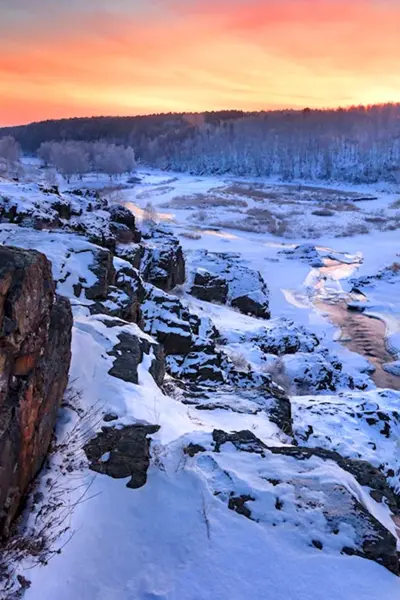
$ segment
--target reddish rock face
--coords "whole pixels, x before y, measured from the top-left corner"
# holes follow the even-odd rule
[[[0,534],[7,535],[11,522],[16,515],[28,486],[41,467],[49,447],[57,414],[67,383],[71,354],[70,350],[71,342],[72,316],[69,300],[55,295],[50,263],[45,256],[38,252],[0,246]]]

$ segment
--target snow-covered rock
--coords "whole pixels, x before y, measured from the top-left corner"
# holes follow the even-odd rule
[[[168,230],[160,228],[152,228],[144,236],[145,241],[144,252],[140,267],[143,278],[148,282],[164,291],[171,291],[175,286],[183,284],[185,280],[185,261],[183,255],[182,248],[178,239]]]
[[[294,433],[301,444],[313,447],[318,446],[334,450],[344,456],[350,458],[364,459],[384,473],[393,489],[400,495],[400,460],[398,451],[400,436],[400,392],[389,390],[373,390],[366,392],[345,392],[339,395],[321,396],[305,396],[292,398]]]
[[[191,275],[191,286],[189,290],[195,297],[208,301],[227,302],[243,313],[266,319],[270,319],[268,288],[260,273],[250,268],[241,260],[241,255],[234,253],[213,253],[206,250],[201,250],[193,253],[189,258],[189,271]]]

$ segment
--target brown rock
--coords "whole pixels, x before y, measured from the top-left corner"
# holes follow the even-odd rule
[[[69,301],[55,295],[50,263],[45,256],[35,251],[29,251],[2,246],[0,250],[0,534],[7,535],[11,522],[16,515],[28,486],[41,467],[50,443],[58,409],[67,384],[70,356],[72,317]]]

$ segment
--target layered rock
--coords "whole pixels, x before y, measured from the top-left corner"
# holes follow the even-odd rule
[[[49,447],[58,410],[67,384],[71,353],[70,349],[71,341],[72,317],[69,300],[55,295],[50,262],[38,252],[2,246],[0,250],[0,462],[0,530],[3,535],[8,533],[11,522],[16,515],[29,485],[41,467]]]
[[[134,242],[140,242],[141,238],[141,234],[136,228],[135,218],[131,211],[124,206],[120,205],[113,205],[109,207],[109,210],[111,223],[110,224],[111,232],[115,235],[117,242],[128,244]]]
[[[203,269],[199,268],[195,274],[192,288],[191,288],[190,293],[197,298],[204,301],[213,302],[217,302],[223,304],[227,303],[228,291],[228,283],[221,277]]]
[[[146,243],[144,247],[144,253],[141,265],[141,273],[144,279],[148,282],[164,291],[171,291],[175,286],[183,284],[185,280],[185,262],[182,249],[178,239],[165,229],[159,228],[153,229],[145,236]]]
[[[269,294],[267,286],[261,274],[247,266],[242,260],[240,255],[232,253],[212,253],[204,250],[193,253],[190,258],[191,284],[190,293],[201,300],[229,304],[243,313],[265,319],[270,319],[269,300]]]

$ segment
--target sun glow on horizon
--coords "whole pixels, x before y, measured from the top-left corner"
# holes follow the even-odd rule
[[[260,110],[274,108],[321,108],[400,101],[400,84],[398,31],[400,27],[400,3],[363,0],[347,3],[342,0],[264,0],[217,0],[213,2],[166,0],[119,2],[107,14],[107,2],[87,1],[83,15],[75,0],[68,7],[55,0],[49,9],[48,0],[18,0],[19,11],[13,10],[14,0],[6,0],[1,7],[0,38],[0,124],[15,124],[44,119],[78,116],[144,114],[164,112],[197,112],[227,109]]]

